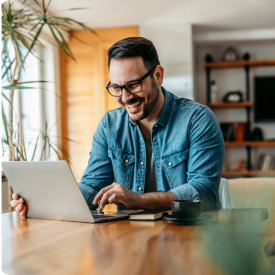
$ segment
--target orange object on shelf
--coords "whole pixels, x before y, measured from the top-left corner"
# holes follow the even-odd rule
[[[234,123],[235,137],[235,141],[243,141],[247,140],[247,124],[246,122],[236,123],[238,122]]]

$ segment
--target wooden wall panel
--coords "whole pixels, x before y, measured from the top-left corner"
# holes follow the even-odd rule
[[[63,137],[75,141],[70,141],[63,139],[63,145],[66,149],[71,157],[72,169],[78,182],[79,181],[87,165],[92,142],[93,135],[100,120],[106,111],[119,107],[118,103],[107,93],[106,86],[109,80],[107,61],[107,51],[115,42],[121,39],[132,36],[138,36],[138,27],[131,27],[127,28],[105,29],[96,29],[97,36],[84,31],[73,31],[74,35],[90,45],[83,44],[73,37],[68,43],[76,59],[76,62],[67,57],[62,51],[61,54],[62,108],[62,129]]]

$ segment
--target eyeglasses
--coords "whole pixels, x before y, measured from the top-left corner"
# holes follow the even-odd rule
[[[107,91],[113,96],[115,97],[119,97],[122,96],[123,92],[123,88],[124,89],[128,90],[126,91],[132,94],[140,92],[142,89],[142,81],[152,73],[153,73],[157,66],[155,66],[150,70],[141,78],[140,79],[127,82],[126,84],[121,86],[117,85],[110,85],[110,81],[106,87]]]

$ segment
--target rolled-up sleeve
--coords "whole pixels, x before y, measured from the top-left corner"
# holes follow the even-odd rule
[[[216,208],[221,208],[219,200],[219,187],[224,159],[224,142],[219,125],[212,111],[207,106],[201,106],[194,114],[190,123],[189,132],[189,154],[187,166],[187,183],[172,189],[169,191],[175,194],[178,199],[199,199],[203,201],[203,209],[206,210]]]
[[[199,193],[198,192],[192,185],[187,183],[181,186],[179,186],[170,190],[169,192],[171,192],[175,194],[179,200],[195,200],[200,199]]]

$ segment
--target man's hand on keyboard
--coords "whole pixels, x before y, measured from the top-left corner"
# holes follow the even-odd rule
[[[103,209],[105,205],[114,203],[115,204],[119,206],[128,208],[133,209],[139,209],[140,199],[140,194],[132,192],[132,191],[117,183],[114,183],[100,190],[99,192],[94,199],[93,204],[97,204],[98,202],[98,213],[100,213]]]

